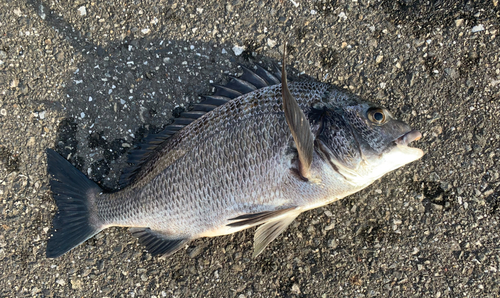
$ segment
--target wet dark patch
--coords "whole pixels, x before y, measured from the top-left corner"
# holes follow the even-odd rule
[[[494,7],[489,0],[472,1],[466,0],[457,1],[453,0],[432,0],[428,1],[414,0],[385,0],[373,4],[375,9],[381,9],[388,14],[387,20],[397,25],[404,25],[404,28],[409,28],[417,37],[421,37],[438,27],[446,28],[453,28],[455,25],[454,20],[463,18],[468,26],[473,26],[485,19],[498,18],[500,11],[500,7]],[[478,11],[482,11],[479,16],[474,16]]]
[[[102,181],[109,174],[110,170],[108,163],[105,159],[102,159],[95,162],[90,166],[91,170],[91,174],[90,178],[95,181]]]
[[[387,232],[387,228],[384,227],[377,223],[369,223],[363,225],[359,228],[356,235],[368,245],[373,245],[383,240],[384,236]]]
[[[81,171],[84,165],[84,161],[81,157],[77,157],[76,155],[78,143],[76,136],[77,132],[77,124],[73,118],[64,118],[59,124],[57,130],[57,135],[55,145],[55,151],[62,155],[62,156],[70,161],[75,167]]]
[[[108,142],[102,137],[103,133],[102,131],[100,132],[92,132],[88,137],[88,144],[89,148],[93,149],[99,147],[103,147]]]
[[[448,190],[447,192],[442,188],[440,183],[436,182],[426,181],[415,183],[411,188],[417,192],[422,193],[424,197],[422,203],[425,208],[425,212],[430,212],[434,209],[440,209],[444,211],[449,211],[452,207],[453,200],[450,195]],[[437,208],[433,208],[433,205],[442,206]]]
[[[338,5],[337,0],[319,0],[314,3],[315,10],[317,11],[324,16],[329,16],[333,14],[335,10]]]
[[[90,179],[97,182],[101,182],[109,174],[110,170],[109,164],[124,154],[129,149],[123,146],[126,140],[120,139],[116,139],[110,142],[108,142],[103,136],[105,132],[102,131],[98,132],[93,132],[87,137],[88,143],[88,148],[93,149],[102,148],[104,159],[101,159],[95,162],[90,165],[91,170]],[[77,154],[78,142],[76,138],[78,126],[74,119],[70,118],[65,118],[58,124],[58,134],[56,138],[55,150],[65,158],[78,169],[86,174],[84,167],[85,165],[85,159]],[[140,131],[136,135],[142,136],[141,135]]]
[[[407,104],[403,105],[399,110],[400,114],[407,114],[411,113],[411,112],[413,108],[411,105]]]
[[[125,153],[125,152],[129,149],[122,146],[125,142],[125,140],[121,139],[116,139],[109,143],[108,145],[107,141],[104,148],[104,158],[109,161],[115,160],[117,159]]]
[[[303,294],[293,291],[293,286],[297,281],[295,276],[285,279],[285,282],[280,282],[277,288],[277,297],[305,297]]]
[[[241,55],[242,58],[247,61],[252,58],[253,58],[253,54],[251,53],[256,53],[259,49],[261,46],[261,44],[256,41],[252,39],[246,39],[244,43],[245,49]]]
[[[305,38],[309,31],[309,29],[305,27],[300,27],[295,29],[296,38],[300,40]]]
[[[320,53],[319,55],[321,60],[321,65],[322,67],[331,69],[337,65],[339,61],[339,55],[337,51],[333,49],[329,48],[323,48]]]
[[[89,239],[85,242],[86,244],[87,245],[92,247],[96,247],[98,246],[98,242],[99,240],[95,237],[93,237]]]
[[[351,275],[353,276],[349,277],[349,282],[354,285],[357,286],[361,286],[363,283],[361,277],[358,275]]]
[[[431,75],[434,74],[434,70],[437,70],[440,74],[442,71],[442,64],[440,60],[434,56],[430,56],[430,55],[425,58],[424,59],[424,64],[428,73]]]
[[[8,174],[16,171],[18,171],[19,167],[19,155],[15,154],[3,146],[0,146],[0,162],[6,170]]]
[[[175,118],[177,118],[181,116],[181,115],[185,110],[185,108],[181,107],[176,107],[172,112],[172,116]]]
[[[287,44],[286,50],[287,48],[287,52],[289,55],[293,55],[297,52],[296,47],[293,46],[289,44]]]
[[[168,8],[165,8],[163,14],[165,18],[167,21],[172,23],[179,24],[183,21],[182,20],[178,15],[176,11],[170,7],[166,7]]]
[[[475,69],[479,64],[481,57],[477,51],[473,50],[471,50],[463,60],[461,66],[460,64],[459,71],[460,75],[464,76]]]
[[[492,214],[496,214],[500,213],[500,186],[495,189],[495,190],[492,194],[485,198],[485,200],[489,208],[490,213]]]
[[[154,108],[150,108],[148,111],[148,113],[150,117],[154,117],[157,113],[157,112]]]
[[[482,250],[467,250],[462,247],[462,250],[453,251],[452,253],[456,260],[467,260],[471,261],[476,258],[476,261],[483,262],[485,259],[486,254],[487,255],[488,251]]]
[[[278,263],[277,263],[276,259],[271,256],[268,257],[264,255],[262,255],[262,259],[263,258],[260,263],[260,268],[259,268],[262,274],[268,274],[272,272],[275,272],[280,268]]]
[[[423,191],[424,197],[433,203],[439,204],[444,206],[444,199],[443,201],[444,190],[440,187],[439,183],[433,182],[426,182],[423,186]]]

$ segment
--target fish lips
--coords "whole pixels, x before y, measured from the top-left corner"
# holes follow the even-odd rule
[[[422,135],[418,130],[410,130],[412,131],[407,132],[398,138],[394,141],[398,148],[407,154],[414,155],[417,159],[423,156],[425,154],[424,153],[421,149],[407,146],[412,142],[421,139]]]

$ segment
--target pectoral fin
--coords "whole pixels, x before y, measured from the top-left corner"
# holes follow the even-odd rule
[[[292,211],[297,209],[297,207],[292,207],[273,211],[267,211],[256,213],[245,214],[234,218],[229,219],[230,223],[226,225],[232,227],[242,227],[246,226],[249,227],[261,224],[269,221],[274,219],[275,220],[280,218],[284,215]]]
[[[293,138],[295,142],[299,157],[300,164],[299,169],[300,174],[305,178],[309,179],[311,177],[310,170],[313,154],[313,134],[312,136],[310,125],[308,120],[295,99],[290,92],[287,85],[286,61],[286,43],[285,43],[283,52],[282,75],[282,93],[284,114],[288,125],[292,133]]]
[[[265,248],[270,243],[286,229],[301,212],[288,212],[287,214],[278,220],[270,221],[260,226],[256,231],[254,238],[254,248],[253,257],[257,257]]]

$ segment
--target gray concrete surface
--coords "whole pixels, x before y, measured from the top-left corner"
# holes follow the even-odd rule
[[[2,0],[0,10],[0,297],[499,297],[500,245],[499,227],[500,205],[500,119],[500,60],[499,56],[500,6],[498,0],[470,1],[363,0],[263,1],[64,1]],[[239,74],[238,64],[262,63],[270,65],[279,61],[283,40],[290,42],[290,65],[300,74],[344,87],[365,98],[385,105],[399,117],[422,131],[424,136],[416,145],[427,152],[423,159],[388,175],[365,190],[334,204],[302,214],[294,224],[256,259],[251,259],[253,230],[218,238],[197,240],[168,259],[152,258],[124,228],[110,228],[57,260],[45,258],[46,237],[56,210],[47,185],[45,148],[55,148],[92,179],[112,189],[125,165],[125,153],[145,135],[167,125],[178,113],[211,91],[210,82],[223,83],[227,74]]]

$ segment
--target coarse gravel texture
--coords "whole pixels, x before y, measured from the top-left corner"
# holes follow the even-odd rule
[[[368,0],[256,1],[36,1],[2,0],[0,10],[0,297],[496,297],[500,297],[500,149],[500,60],[499,56],[500,8],[499,0],[469,1]],[[386,107],[424,135],[415,145],[427,151],[424,158],[387,175],[367,189],[328,206],[304,213],[256,259],[251,258],[254,229],[218,238],[198,239],[169,258],[151,257],[124,228],[110,228],[58,259],[45,258],[46,239],[56,208],[49,191],[44,149],[55,148],[88,176],[110,190],[116,187],[120,171],[126,167],[126,153],[147,134],[157,131],[211,90],[211,83],[220,83],[241,72],[239,65],[279,65],[283,43],[288,40],[290,72],[299,78],[306,76],[340,86]]]

